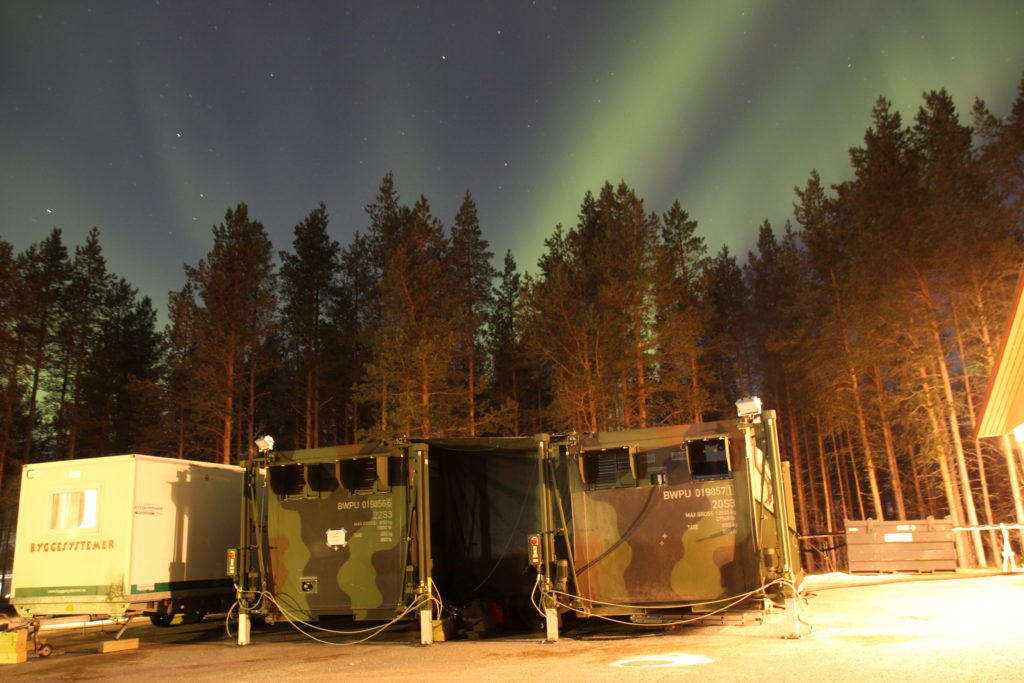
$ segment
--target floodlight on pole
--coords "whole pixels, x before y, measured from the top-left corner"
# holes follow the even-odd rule
[[[745,418],[756,418],[762,414],[762,404],[761,399],[757,396],[750,396],[739,399],[736,403],[738,417]]]

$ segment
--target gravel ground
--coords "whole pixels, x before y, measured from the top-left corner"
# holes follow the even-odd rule
[[[56,653],[46,660],[31,656],[25,664],[0,665],[1,680],[212,680],[255,681],[309,678],[390,681],[446,681],[461,677],[487,681],[557,680],[617,681],[677,680],[681,675],[712,681],[1022,681],[1024,672],[1024,574],[958,574],[932,577],[851,577],[843,574],[809,578],[805,585],[809,604],[802,617],[814,627],[797,640],[782,638],[788,631],[785,614],[775,614],[763,624],[687,627],[671,631],[596,631],[567,633],[556,643],[542,643],[539,635],[471,641],[458,640],[421,647],[414,627],[388,632],[385,637],[357,645],[325,645],[309,641],[285,625],[253,630],[253,646],[239,647],[224,634],[223,623],[210,622],[160,629],[133,623],[125,637],[139,637],[140,649],[97,655],[98,643],[113,638],[114,626],[44,632]]]

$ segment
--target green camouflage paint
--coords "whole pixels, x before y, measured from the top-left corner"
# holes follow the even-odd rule
[[[777,544],[768,477],[751,475],[765,469],[752,466],[764,457],[755,445],[754,428],[735,420],[581,436],[577,447],[563,448],[561,457],[569,460],[569,466],[556,469],[567,476],[571,502],[571,532],[578,592],[583,608],[599,614],[632,614],[666,604],[703,602],[692,611],[703,611],[722,605],[720,601],[752,591],[778,577],[765,561],[775,553],[763,551]]]
[[[662,605],[701,602],[692,612],[707,611],[782,577],[772,482],[760,428],[741,419],[597,434],[503,438],[432,439],[414,443],[379,443],[276,453],[267,462],[267,534],[265,586],[292,615],[309,620],[332,614],[379,620],[394,618],[437,584],[445,597],[461,607],[483,598],[510,612],[526,605],[538,570],[544,602],[554,604],[554,588],[575,596],[584,613],[634,615],[656,612]],[[539,563],[531,570],[526,536],[537,533],[542,544]],[[788,514],[790,547],[795,549],[791,493],[783,489]],[[782,590],[776,585],[767,594],[779,600]]]
[[[371,447],[342,447],[280,453],[268,467],[268,522],[269,590],[291,615],[304,619],[343,614],[362,619],[388,619],[401,610],[407,594],[406,569],[410,519],[408,475],[409,467],[403,452],[378,445]]]

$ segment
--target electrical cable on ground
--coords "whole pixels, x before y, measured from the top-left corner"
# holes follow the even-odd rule
[[[669,609],[681,609],[721,603],[725,601],[730,601],[717,609],[690,618],[652,624],[642,624],[593,613],[556,598],[555,604],[583,616],[594,617],[617,624],[642,628],[654,628],[690,624],[724,612],[746,600],[776,585],[789,586],[797,596],[801,594],[793,581],[781,577],[748,592],[714,600],[672,604],[646,605],[634,605],[594,600],[556,590],[552,594],[588,604],[632,610]],[[531,596],[531,601],[540,615],[545,616],[535,596],[540,583],[540,573]],[[804,622],[808,627],[814,629],[811,624]]]
[[[311,640],[329,645],[352,645],[368,641],[400,621],[418,609],[429,603],[434,603],[440,611],[441,607],[439,600],[432,595],[425,594],[418,597],[398,615],[388,622],[363,629],[349,630],[338,630],[328,629],[295,617],[268,592],[260,591],[260,600],[265,599],[276,607],[294,629]],[[303,629],[303,627],[325,633],[339,635],[357,635],[368,634],[366,637],[351,641],[339,642],[333,642],[321,639]],[[239,604],[237,600],[229,610],[225,623],[228,636],[232,638],[229,623],[231,614]]]

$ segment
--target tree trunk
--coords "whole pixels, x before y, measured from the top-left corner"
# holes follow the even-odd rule
[[[967,401],[967,414],[971,431],[976,459],[986,522],[989,527],[994,524],[983,451],[981,442],[976,433],[976,421],[970,374],[967,370],[967,357],[956,307],[952,308],[952,317],[960,358],[961,376],[964,386],[963,392]],[[991,555],[995,564],[1001,553],[1001,546],[995,530],[989,530],[986,534]]]
[[[183,459],[185,454],[185,433],[186,407],[183,398],[178,406],[177,415],[176,433],[177,447],[177,459]]]
[[[476,437],[476,387],[475,364],[475,342],[471,339],[469,343],[468,356],[468,428],[470,437]]]
[[[947,367],[944,359],[940,356],[934,360],[939,365],[943,386],[944,405],[954,452],[954,458],[962,487],[964,504],[966,509],[967,521],[971,526],[978,526],[978,520],[971,483],[969,478],[961,436],[959,422],[955,408],[955,401],[953,396]],[[987,566],[987,560],[979,531],[973,529],[970,534],[979,566]]]
[[[881,520],[885,519],[872,453],[860,388],[858,374],[853,362],[853,357],[844,315],[845,315],[834,272],[830,272],[836,308],[836,315],[839,322],[846,365],[846,371],[849,377],[851,390],[853,396],[858,430],[874,508],[877,518]]]
[[[966,466],[965,458],[950,376],[946,362],[941,330],[927,280],[921,273],[915,270],[915,275],[928,315],[928,326],[933,347],[933,362],[939,369],[942,385],[942,403],[948,424],[956,467],[960,477],[963,489],[963,503],[966,509],[968,523],[973,526],[978,526],[978,521],[972,489]],[[980,532],[973,530],[971,536],[979,566],[988,565],[982,544]]]
[[[311,364],[307,363],[305,382],[305,394],[304,447],[307,449],[312,448],[313,438],[312,439],[313,425],[314,400],[313,379],[313,369]]]
[[[237,413],[233,425],[233,430],[232,459],[236,465],[241,458],[243,451],[243,446],[242,441],[244,432],[243,428],[245,421],[246,407],[245,385],[239,388],[243,393],[236,397],[239,399],[235,402]]]
[[[323,407],[320,401],[321,381],[321,371],[318,357],[314,364],[313,385],[313,410],[312,439],[312,448],[319,448],[319,441],[321,425],[321,412]],[[336,439],[333,443],[338,443]]]
[[[645,346],[642,338],[639,332],[636,332],[637,338],[635,363],[637,386],[637,405],[639,416],[639,428],[648,428],[647,398],[646,377],[646,369],[644,359],[644,350]]]
[[[852,518],[852,499],[850,505],[847,504],[847,495],[844,468],[842,461],[842,453],[834,426],[830,424],[830,434],[833,446],[833,457],[835,462],[836,472],[836,480],[839,487],[839,499],[842,515],[844,520]]]
[[[420,393],[420,400],[421,416],[420,425],[421,437],[426,438],[430,438],[430,420],[429,416],[430,408],[431,393],[429,381],[425,377],[421,380]]]
[[[894,446],[891,425],[885,410],[884,401],[884,386],[882,381],[881,372],[877,363],[873,363],[873,368],[878,408],[890,474],[893,496],[899,520],[906,520],[907,517],[900,473]]]
[[[61,376],[61,387],[57,404],[54,428],[54,459],[62,459],[65,452],[65,433],[67,418],[67,406],[71,366],[70,350],[64,353],[63,366]]]
[[[233,353],[226,359],[224,378],[224,394],[221,421],[222,426],[221,443],[221,463],[226,464],[231,464],[232,437],[232,430],[234,414],[234,361]]]
[[[948,465],[946,453],[941,452],[938,457],[938,462],[942,479],[944,492],[950,505],[954,526],[962,526],[962,517],[957,500],[956,486],[952,479],[952,473]],[[963,540],[963,532],[953,532],[954,540],[961,567],[970,567],[974,565],[970,552],[970,548]]]
[[[816,483],[814,469],[819,463],[816,454],[810,444],[810,440],[808,421],[798,418],[797,422],[800,433],[802,451],[805,455],[805,483],[807,492],[809,496],[809,525],[808,530],[820,530],[823,526],[821,493]],[[794,410],[792,404],[789,409]]]
[[[512,398],[515,405],[514,416],[514,432],[516,436],[521,436],[521,424],[520,419],[521,411],[518,390],[517,370],[513,367],[511,374],[512,386]]]
[[[823,505],[822,510],[824,517],[826,533],[831,533],[833,529],[832,506],[832,498],[831,483],[826,460],[826,456],[824,444],[824,437],[821,426],[820,416],[815,415],[816,427],[816,435],[818,455],[818,460],[821,473],[821,485]]]
[[[844,426],[843,433],[845,444],[844,450],[847,454],[849,461],[849,466],[848,470],[852,479],[851,496],[855,496],[854,502],[859,512],[859,519],[863,520],[868,518],[865,509],[863,499],[863,494],[857,468],[857,460],[855,456],[853,442],[849,434],[848,428]]]
[[[75,366],[75,373],[72,388],[69,421],[69,437],[67,455],[67,460],[76,459],[78,438],[80,427],[79,407],[81,402],[81,385],[84,372],[84,363],[87,350],[83,348],[77,355]]]
[[[100,427],[99,443],[97,445],[97,457],[103,457],[107,455],[108,445],[110,438],[110,427],[113,419],[111,401],[112,403],[112,397],[110,393],[105,396]]]
[[[588,375],[588,379],[587,400],[588,404],[584,419],[589,431],[593,433],[598,431],[598,408],[597,403],[595,382],[593,376]]]
[[[797,423],[795,413],[791,408],[787,412],[790,436],[789,441],[791,447],[793,471],[793,486],[796,490],[797,495],[798,515],[800,534],[807,535],[809,527],[808,518],[808,508],[806,498],[806,493],[803,481],[805,474],[804,460],[801,451],[799,437],[797,431]],[[788,385],[786,391],[788,404]]]
[[[964,516],[956,486],[952,479],[953,473],[949,468],[945,446],[948,442],[943,433],[940,419],[936,414],[927,372],[923,366],[919,366],[919,372],[925,397],[925,407],[932,430],[934,440],[938,447],[939,452],[937,458],[943,485],[943,491],[947,501],[948,509],[954,526],[964,526]],[[971,546],[964,542],[963,532],[953,532],[959,567],[969,567],[974,566],[974,558]]]
[[[26,465],[31,463],[31,458],[34,434],[34,427],[38,402],[38,397],[46,340],[49,335],[48,326],[48,315],[45,311],[41,317],[40,322],[33,361],[33,377],[31,389],[29,395],[29,407],[26,422],[26,434],[22,457],[22,463]]]
[[[1020,481],[1017,475],[1014,451],[1009,435],[1004,434],[1001,438],[1001,447],[1005,460],[1008,472],[1008,483],[1013,501],[1017,524],[1024,525],[1024,502],[1021,495]],[[1019,531],[1022,542],[1024,546],[1024,528]]]
[[[703,412],[699,396],[701,387],[700,379],[699,364],[696,352],[690,356],[691,386],[691,401],[692,423],[697,424],[702,423]]]
[[[923,519],[929,516],[934,516],[930,506],[926,504],[922,485],[919,474],[919,466],[916,459],[914,451],[910,452],[910,463],[914,486],[916,502],[918,507],[918,518]]]
[[[21,337],[17,336],[15,348],[9,360],[9,371],[4,396],[4,414],[2,432],[0,439],[0,501],[3,501],[3,486],[8,447],[13,422],[14,406],[17,399],[19,380],[19,370],[22,361],[21,357],[23,345]],[[0,563],[0,568],[4,567]]]
[[[255,457],[255,441],[257,436],[255,432],[256,416],[256,362],[252,360],[249,370],[248,392],[247,449],[248,459],[251,460]],[[241,449],[238,450],[239,458],[241,455]]]

